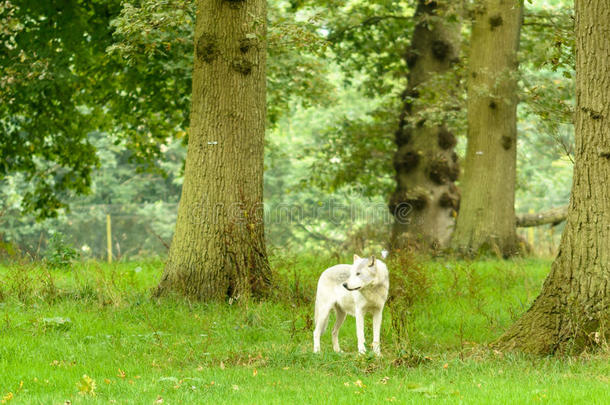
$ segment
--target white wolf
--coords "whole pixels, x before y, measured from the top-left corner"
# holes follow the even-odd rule
[[[360,353],[366,353],[364,333],[364,315],[368,312],[372,313],[373,321],[373,350],[378,356],[380,352],[380,331],[382,319],[382,312],[388,295],[389,285],[389,275],[387,265],[373,256],[369,258],[361,258],[355,254],[353,265],[343,264],[336,265],[325,270],[320,277],[318,284],[315,305],[315,328],[313,334],[313,352],[320,352],[320,336],[325,331],[330,313],[333,308],[336,312],[336,321],[332,333],[333,349],[337,352],[341,351],[338,339],[339,330],[347,314],[355,316],[358,347]]]

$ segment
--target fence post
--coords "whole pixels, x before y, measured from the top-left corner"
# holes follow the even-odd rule
[[[107,242],[107,249],[108,263],[111,264],[112,262],[112,241],[111,222],[111,218],[110,214],[106,214]]]

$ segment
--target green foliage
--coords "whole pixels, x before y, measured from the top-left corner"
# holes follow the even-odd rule
[[[304,150],[303,158],[313,159],[308,180],[303,184],[314,185],[329,193],[344,187],[361,187],[369,195],[386,196],[393,187],[391,157],[394,149],[393,138],[401,108],[401,98],[409,95],[401,95],[406,85],[402,79],[406,76],[407,68],[402,59],[415,24],[409,17],[413,11],[412,2],[362,2],[354,0],[332,2],[331,6],[315,1],[297,3],[321,8],[328,7],[331,16],[325,22],[332,54],[344,78],[352,85],[363,90],[357,98],[370,97],[368,104],[347,102],[348,114],[334,114],[326,129],[322,130],[315,146]],[[567,203],[571,184],[571,157],[573,146],[572,112],[574,103],[572,78],[574,73],[572,22],[572,0],[555,0],[543,3],[527,5],[521,37],[520,68],[521,103],[518,114],[519,121],[517,211],[538,210]],[[465,147],[465,126],[466,99],[464,82],[467,54],[453,71],[429,81],[415,101],[420,109],[414,120],[425,119],[427,123],[445,122],[459,138],[458,154],[463,154]],[[462,44],[465,50],[468,44],[469,27],[465,18]],[[450,11],[444,18],[456,18]],[[330,160],[341,164],[328,165]]]
[[[0,4],[0,129],[0,234],[5,242],[31,256],[40,257],[54,231],[62,232],[84,255],[105,256],[105,214],[113,216],[113,248],[117,257],[152,255],[163,256],[172,235],[180,189],[190,106],[194,2],[182,0],[51,2],[9,0]],[[317,251],[359,250],[383,246],[391,222],[385,202],[394,185],[392,162],[394,133],[399,119],[407,69],[402,57],[414,30],[414,2],[335,0],[330,2],[308,1],[273,1],[269,3],[268,64],[268,114],[270,123],[266,139],[265,200],[269,214],[266,229],[269,244],[282,249]],[[567,203],[571,180],[573,86],[572,1],[550,0],[526,5],[521,47],[517,210],[523,212]],[[465,144],[464,60],[454,71],[429,81],[416,100],[427,123],[446,121],[460,138],[457,151],[462,154]],[[280,209],[296,211],[289,220],[277,220]],[[463,26],[465,48],[469,33],[467,19]],[[45,222],[34,222],[34,218],[58,216]],[[63,208],[69,201],[72,211]]]
[[[575,102],[573,77],[574,71],[573,0],[555,0],[542,7],[533,4],[527,7],[521,38],[521,102],[518,113],[519,121],[517,199],[517,210],[523,212],[567,204],[571,187],[574,143],[573,110]]]
[[[66,242],[74,245],[85,256],[106,257],[106,215],[111,214],[113,233],[112,243],[116,259],[125,256],[156,256],[165,254],[164,244],[170,243],[174,227],[182,179],[181,175],[186,151],[180,139],[162,148],[162,157],[153,163],[162,170],[155,172],[141,170],[141,166],[131,160],[131,153],[123,140],[105,133],[91,133],[91,141],[97,151],[97,155],[103,164],[92,175],[91,194],[72,198],[70,211],[59,210],[57,217],[40,222],[31,216],[19,215],[22,196],[29,186],[20,175],[9,176],[0,191],[0,210],[6,213],[0,217],[0,233],[6,241],[14,244],[25,254],[36,258],[49,249],[49,240],[53,233],[63,233]]]
[[[387,164],[378,152],[365,168],[369,173],[370,183],[355,184],[351,187],[339,187],[331,189],[325,181],[343,164],[350,164],[348,155],[345,163],[339,162],[337,157],[324,160],[330,142],[345,142],[338,131],[334,137],[328,136],[328,122],[339,116],[350,115],[350,110],[356,114],[368,106],[369,100],[361,99],[357,90],[341,91],[337,96],[339,103],[328,109],[304,109],[296,104],[289,115],[281,119],[273,130],[268,132],[265,159],[266,233],[268,241],[272,246],[291,251],[340,251],[346,249],[364,249],[376,246],[380,249],[385,245],[390,217],[383,194],[375,194],[372,188],[391,182],[383,173],[375,173],[375,164]],[[370,141],[381,147],[388,147],[384,140],[371,137]],[[377,233],[367,233],[363,239],[362,231],[369,227],[374,227]],[[351,166],[358,173],[362,173],[362,167]],[[377,151],[367,151],[373,155]],[[310,178],[315,173],[315,180]]]
[[[195,5],[194,1],[174,0],[160,2],[153,0],[145,0],[137,2],[124,2],[120,15],[111,21],[115,43],[107,49],[110,54],[119,54],[127,64],[126,71],[131,80],[139,84],[139,97],[143,98],[139,104],[122,106],[119,110],[144,112],[147,117],[153,110],[182,112],[183,116],[172,120],[173,124],[188,129],[188,114],[190,101]],[[272,123],[276,122],[293,98],[297,98],[307,105],[318,104],[328,102],[332,86],[324,78],[327,65],[316,56],[324,52],[325,40],[315,31],[316,15],[303,15],[296,17],[287,11],[285,2],[272,0],[269,4],[268,61],[267,71],[268,83],[268,120]],[[143,86],[144,82],[153,86]]]
[[[0,87],[0,156],[4,157],[0,166],[0,179],[13,172],[24,173],[32,188],[23,195],[22,211],[36,213],[40,218],[54,215],[73,192],[84,193],[90,184],[91,171],[99,163],[87,135],[89,131],[102,124],[103,103],[92,103],[92,96],[97,94],[115,69],[104,57],[103,51],[108,41],[108,25],[103,16],[112,15],[120,1],[97,1],[74,4],[25,0],[20,2],[4,1],[0,9],[0,21],[6,23],[0,32],[0,76],[2,80]]]
[[[344,80],[348,83],[355,79],[361,79],[361,88],[369,98],[394,92],[397,83],[404,77],[405,65],[403,59],[414,25],[413,17],[414,7],[411,1],[402,1],[380,0],[374,1],[348,0],[336,0],[331,2],[313,0],[301,2],[300,7],[311,8],[324,14],[322,28],[328,31],[327,37],[334,60],[340,65],[345,73]]]
[[[91,139],[91,133],[106,133],[130,150],[129,160],[137,164],[140,170],[159,169],[154,163],[167,145],[188,133],[190,104],[194,11],[194,3],[184,0],[124,2],[113,0],[50,2],[27,0],[20,2],[4,1],[0,9],[0,44],[0,95],[3,101],[0,105],[0,156],[5,156],[0,165],[0,181],[19,172],[30,186],[23,196],[19,209],[25,213],[34,213],[40,218],[55,216],[75,194],[83,194],[90,190],[92,172],[100,163]],[[312,22],[314,15],[298,20],[286,11],[287,4],[272,1],[270,8],[269,59],[269,120],[275,122],[293,99],[298,99],[307,105],[329,103],[332,86],[324,77],[327,65],[317,55],[324,51],[324,42]]]
[[[61,269],[70,267],[75,259],[78,258],[78,253],[70,243],[66,242],[65,237],[62,233],[56,232],[50,238],[46,253],[46,263],[52,268],[59,268]]]

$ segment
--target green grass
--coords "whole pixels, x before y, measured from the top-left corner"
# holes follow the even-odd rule
[[[495,352],[486,347],[525,309],[536,295],[551,263],[537,260],[458,262],[432,262],[416,265],[420,272],[410,276],[412,305],[406,306],[399,300],[385,311],[382,335],[383,357],[357,356],[354,319],[347,319],[340,338],[345,354],[332,353],[329,332],[323,336],[322,355],[311,354],[311,329],[316,277],[332,260],[310,257],[275,257],[271,262],[277,274],[275,294],[269,301],[204,304],[177,299],[152,300],[149,291],[160,277],[162,262],[123,263],[110,266],[94,262],[75,265],[71,270],[47,270],[37,265],[0,266],[0,398],[12,404],[108,403],[153,404],[161,397],[164,404],[261,403],[419,403],[426,401],[444,403],[607,403],[610,369],[607,352],[567,358],[541,358]],[[83,374],[95,381],[95,396],[79,393],[88,389]],[[391,321],[400,314],[407,318],[402,327]],[[370,323],[366,334],[370,343]]]

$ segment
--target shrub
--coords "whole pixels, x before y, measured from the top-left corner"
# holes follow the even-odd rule
[[[392,333],[397,350],[401,352],[411,347],[409,335],[409,327],[410,309],[414,303],[424,299],[428,293],[431,284],[425,268],[421,262],[412,253],[404,251],[399,251],[391,256],[387,262],[390,275],[390,289],[387,303],[387,307],[391,317]]]
[[[63,234],[59,232],[54,233],[49,242],[45,256],[46,262],[50,267],[63,269],[68,268],[72,265],[72,261],[78,257],[78,253],[70,243],[66,242]]]

